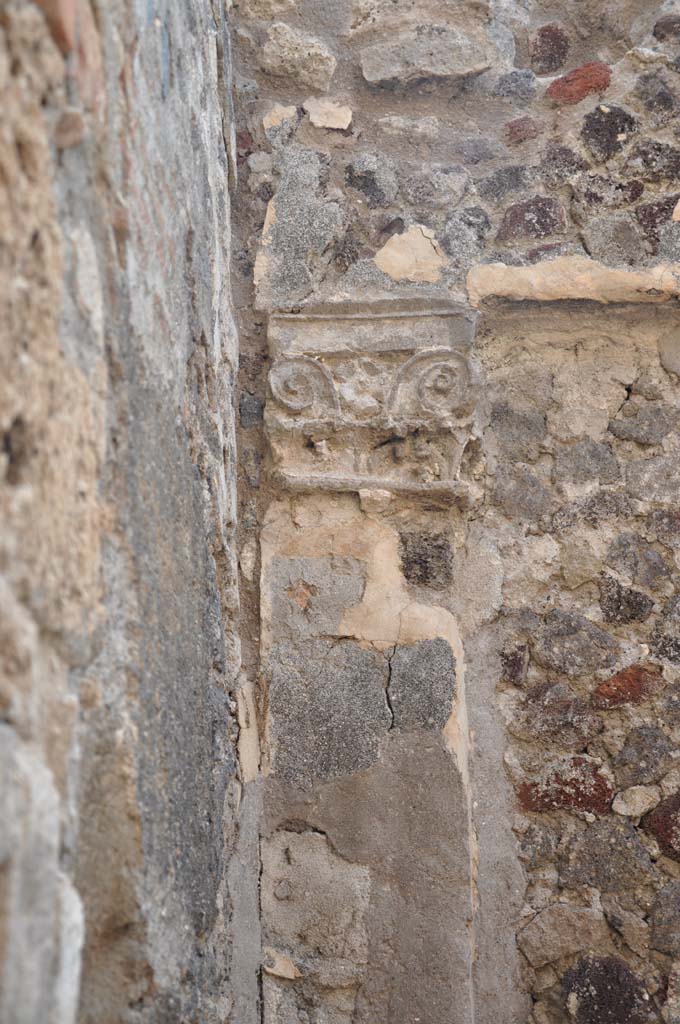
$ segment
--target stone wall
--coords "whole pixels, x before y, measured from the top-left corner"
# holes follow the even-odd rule
[[[673,0],[239,0],[8,0],[0,6],[0,324],[0,763],[0,1024],[606,1024],[680,1024],[680,429],[680,140],[680,6]]]
[[[236,716],[232,697],[240,667],[235,553],[235,465],[233,397],[238,351],[230,295],[229,181],[233,176],[229,38],[224,11],[219,3],[126,2],[104,3],[9,0],[0,8],[0,224],[1,592],[1,636],[0,1019],[5,1024],[46,1024],[246,1020],[239,1004],[257,1004],[257,960],[232,956],[231,930],[258,930],[247,901],[258,876],[254,858],[243,868]]]
[[[675,4],[611,3],[244,0],[235,11],[237,151],[240,172],[234,279],[241,315],[242,578],[244,601],[260,619],[259,686],[246,687],[241,702],[258,713],[263,791],[262,843],[263,1011],[266,1024],[389,1021],[543,1024],[680,1021],[678,778],[677,526],[680,515],[679,421],[680,151],[678,144],[680,9]]]

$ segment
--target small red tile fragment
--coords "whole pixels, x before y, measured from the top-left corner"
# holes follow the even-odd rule
[[[663,684],[660,672],[656,666],[644,666],[640,664],[629,666],[603,682],[593,691],[591,698],[591,706],[597,710],[608,710],[626,704],[639,704],[655,694],[662,688]]]
[[[521,783],[517,790],[517,794],[520,804],[525,811],[540,812],[547,812],[555,810],[578,810],[601,814],[608,813],[614,795],[614,791],[608,779],[599,770],[597,764],[585,757],[578,756],[565,759],[552,766],[541,780]]]
[[[607,89],[611,81],[611,71],[608,65],[602,62],[596,61],[587,63],[552,82],[545,95],[559,105],[575,105],[589,95],[601,93]]]
[[[513,146],[520,145],[536,138],[543,134],[545,130],[544,125],[529,116],[522,116],[506,124],[505,129],[506,138],[508,145]]]

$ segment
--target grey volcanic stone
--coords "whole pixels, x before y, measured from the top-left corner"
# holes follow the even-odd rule
[[[651,646],[653,651],[657,656],[665,659],[675,664],[680,664],[680,595],[675,595],[665,606],[660,622],[653,635]]]
[[[524,520],[535,520],[546,514],[550,508],[550,495],[548,491],[531,470],[521,464],[513,466],[500,466],[495,476],[491,499],[507,516]]]
[[[677,411],[660,402],[651,402],[643,405],[632,415],[625,415],[610,422],[609,427],[610,432],[620,439],[633,441],[646,445],[654,445],[659,443],[673,430],[677,428],[679,416]]]
[[[636,534],[625,533],[619,535],[612,543],[606,555],[607,564],[620,573],[629,577],[633,583],[652,588],[669,577],[670,572],[662,556],[648,541]]]
[[[273,646],[269,656],[271,739],[274,751],[274,774],[301,785],[316,779],[328,779],[365,770],[377,760],[380,740],[391,727],[391,716],[385,694],[388,678],[388,663],[381,654],[361,648],[356,642],[313,639],[296,645],[283,641]]]
[[[604,819],[594,823],[572,840],[560,872],[561,883],[570,888],[582,885],[592,886],[604,892],[628,894],[638,885],[651,881],[654,871],[650,857],[631,823]]]
[[[364,49],[360,56],[362,72],[366,81],[372,84],[389,84],[408,85],[430,79],[443,79],[460,80],[476,76],[489,68],[491,64],[489,45],[480,33],[469,34],[447,25],[424,24],[412,31],[399,34],[385,42],[377,43]]]
[[[652,910],[651,919],[651,944],[653,948],[677,958],[680,954],[680,881],[673,881],[664,887],[658,895]]]
[[[389,206],[395,199],[398,191],[398,184],[396,172],[391,161],[383,155],[379,156],[373,153],[363,153],[356,156],[347,167],[346,180],[348,185],[362,192],[366,196],[369,207]]]
[[[409,645],[398,645],[390,659],[390,672],[388,694],[394,718],[394,728],[405,730],[420,727],[430,729],[443,728],[451,714],[456,687],[456,663],[449,643],[441,637],[433,640],[425,640]]]
[[[400,551],[402,572],[408,583],[441,591],[452,584],[453,578],[453,553],[449,539],[445,534],[430,533],[425,531],[401,531],[400,536]]]
[[[675,747],[661,729],[654,725],[642,724],[633,728],[628,734],[622,749],[613,759],[618,787],[622,789],[637,785],[656,783],[673,765],[673,755]]]
[[[588,956],[577,963],[566,972],[562,985],[563,995],[569,1018],[578,1024],[644,1024],[648,1021],[658,1020],[654,1007],[641,979],[631,971],[625,961],[617,957],[602,957]]]
[[[588,438],[574,444],[560,448],[555,459],[554,472],[555,481],[567,480],[576,483],[595,481],[602,483],[615,483],[620,477],[620,468],[617,459],[610,446]]]
[[[609,930],[601,911],[560,903],[546,909],[538,914],[518,935],[518,945],[533,967],[539,967],[578,952],[598,947],[607,942]]]
[[[642,500],[655,501],[671,504],[677,502],[680,491],[680,456],[673,454],[656,456],[648,459],[638,459],[628,465],[627,472],[627,481],[631,495]]]
[[[494,91],[496,95],[504,98],[515,99],[521,102],[530,102],[534,97],[537,90],[536,77],[530,69],[515,69],[500,77]]]
[[[599,586],[600,604],[605,622],[617,624],[624,624],[637,621],[645,621],[650,615],[654,606],[654,602],[648,595],[620,584],[614,577],[604,574],[600,578]]]
[[[543,626],[539,628],[534,639],[533,654],[536,661],[547,668],[575,677],[601,669],[612,668],[616,665],[619,648],[616,640],[598,626],[576,613],[556,609],[549,613]]]

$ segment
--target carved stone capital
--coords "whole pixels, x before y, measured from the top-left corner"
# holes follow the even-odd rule
[[[477,313],[459,304],[408,305],[394,302],[370,306],[345,306],[271,315],[269,323],[270,367],[266,423],[279,481],[295,489],[349,491],[373,488],[404,493],[437,493],[460,499],[464,489],[458,480],[461,457],[473,428],[477,380],[471,349]]]

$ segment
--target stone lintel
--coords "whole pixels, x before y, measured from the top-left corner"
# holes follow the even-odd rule
[[[636,270],[622,267],[609,267],[589,258],[580,256],[565,256],[552,260],[548,260],[529,266],[511,266],[501,263],[480,264],[470,269],[467,279],[468,296],[472,307],[478,307],[487,300],[497,298],[518,301],[588,300],[603,304],[620,303],[665,303],[680,296],[680,264],[664,264]]]

